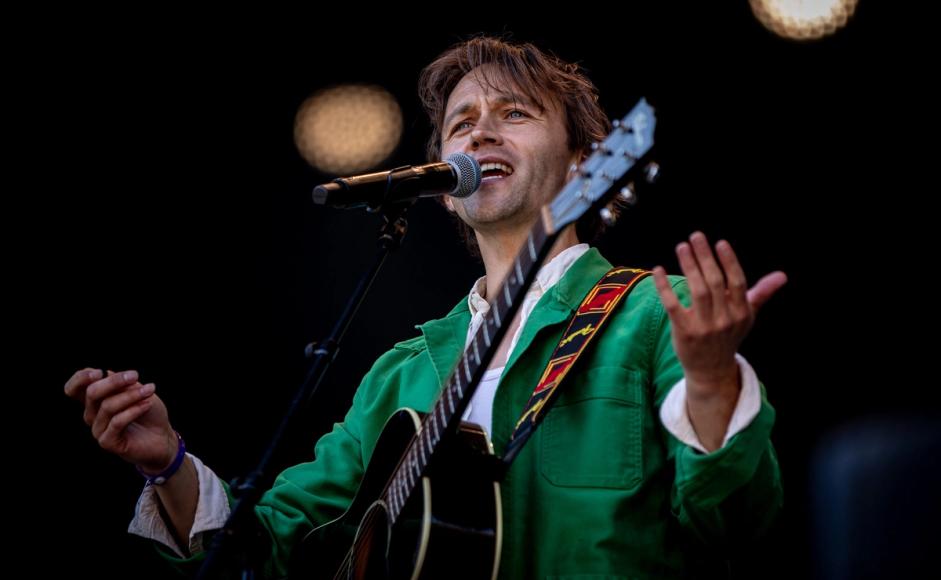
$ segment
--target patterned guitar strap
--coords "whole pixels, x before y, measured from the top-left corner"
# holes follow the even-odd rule
[[[505,469],[511,463],[542,420],[560,393],[559,387],[577,360],[604,325],[617,306],[639,281],[650,275],[650,271],[619,267],[615,267],[605,274],[588,293],[574,315],[549,361],[511,436],[502,459]]]

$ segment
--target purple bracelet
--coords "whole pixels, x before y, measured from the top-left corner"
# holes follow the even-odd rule
[[[178,432],[175,432],[178,440],[178,448],[177,453],[172,463],[165,470],[158,474],[154,475],[150,475],[138,466],[135,466],[137,470],[146,480],[146,485],[162,485],[180,468],[185,458],[186,450],[184,440]]]

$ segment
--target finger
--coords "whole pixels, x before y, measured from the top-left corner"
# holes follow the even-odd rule
[[[109,370],[109,376],[95,382],[86,389],[86,404],[91,403],[97,405],[100,401],[130,385],[138,381],[138,373],[133,370],[117,373],[111,373]]]
[[[65,384],[64,391],[67,396],[79,400],[83,400],[86,388],[93,382],[102,377],[102,371],[98,369],[85,368],[74,373]]]
[[[132,386],[124,391],[109,397],[101,403],[98,413],[96,414],[92,423],[92,434],[97,438],[107,427],[112,418],[121,413],[130,407],[149,397],[155,392],[155,385],[151,383],[140,387]]]
[[[748,314],[748,303],[746,295],[747,287],[746,277],[743,270],[731,245],[726,240],[720,240],[716,245],[717,253],[725,273],[730,300],[730,306],[733,313],[740,317]]]
[[[97,381],[88,387],[85,392],[85,406],[84,419],[87,425],[92,425],[97,415],[101,401],[111,395],[121,391],[131,385],[135,384],[140,385],[137,381],[138,375],[136,371],[128,371],[121,373],[115,373],[109,370],[107,378]]]
[[[705,281],[689,243],[683,242],[677,246],[676,252],[682,272],[686,276],[692,298],[691,310],[701,319],[708,319],[712,312],[712,294]]]
[[[97,438],[100,446],[107,450],[114,450],[122,434],[129,425],[148,411],[153,403],[154,398],[152,396],[140,401],[113,417],[104,430]]]
[[[714,302],[718,302],[724,294],[725,286],[725,277],[723,273],[715,259],[707,238],[702,232],[695,232],[690,237],[690,243],[693,249],[694,255],[702,273],[705,281],[712,293]]]
[[[771,296],[779,290],[787,281],[787,275],[782,271],[775,271],[763,277],[748,291],[747,296],[748,301],[752,308],[756,310],[763,306]]]
[[[685,310],[672,288],[664,268],[657,266],[653,271],[653,275],[656,289],[673,326],[678,326],[682,324],[681,316],[684,314]]]

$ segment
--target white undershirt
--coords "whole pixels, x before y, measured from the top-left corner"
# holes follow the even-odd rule
[[[505,367],[500,367],[487,370],[482,378],[463,415],[462,419],[479,425],[484,428],[488,435],[491,433],[492,411],[492,406],[497,387]]]

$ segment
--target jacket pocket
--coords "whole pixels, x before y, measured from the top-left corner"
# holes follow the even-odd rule
[[[615,488],[629,490],[638,487],[643,477],[642,453],[643,403],[644,375],[637,371],[630,371],[619,366],[601,366],[588,369],[569,379],[562,386],[563,392],[544,420],[540,452],[541,472],[550,483],[558,486]]]

